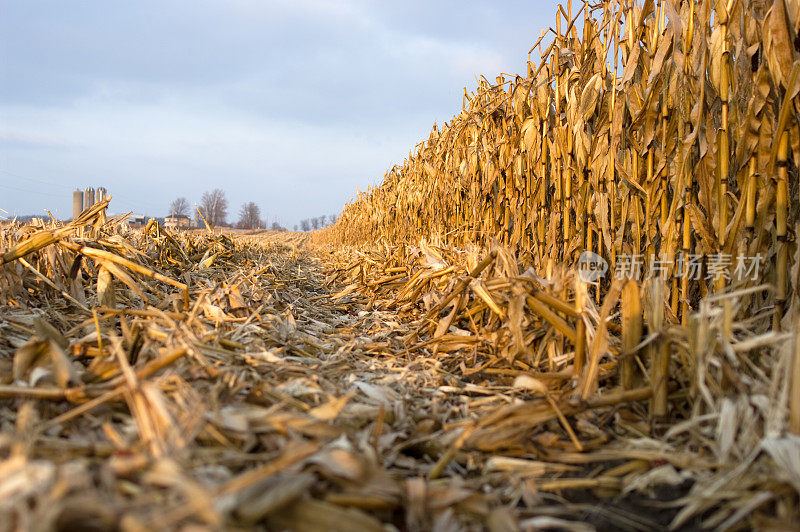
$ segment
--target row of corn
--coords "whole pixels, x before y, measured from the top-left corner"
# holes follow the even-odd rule
[[[465,93],[463,111],[416,146],[404,163],[388,171],[381,185],[357,196],[345,209],[333,230],[336,239],[349,245],[382,240],[388,243],[416,242],[423,237],[456,246],[497,242],[516,251],[521,261],[544,273],[560,262],[575,264],[583,250],[593,251],[606,261],[614,274],[666,278],[670,320],[685,322],[702,298],[716,292],[768,283],[774,288],[742,308],[744,312],[773,311],[773,327],[779,328],[798,286],[792,272],[796,250],[793,239],[798,218],[797,169],[800,164],[800,129],[797,117],[800,87],[800,55],[798,49],[799,1],[688,0],[638,1],[623,0],[559,7],[555,24],[530,51],[541,55],[537,65],[529,59],[527,76],[498,77],[494,84],[483,78],[474,93]],[[606,276],[596,289],[597,300],[612,284]]]

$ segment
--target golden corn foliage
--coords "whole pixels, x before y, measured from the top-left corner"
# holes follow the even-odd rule
[[[452,245],[501,243],[516,250],[523,262],[543,268],[557,262],[574,262],[582,249],[594,250],[613,264],[620,254],[644,256],[644,275],[655,259],[670,264],[668,290],[674,319],[685,316],[708,291],[730,284],[723,275],[716,283],[680,279],[680,254],[763,256],[760,280],[775,284],[773,303],[780,317],[796,287],[796,276],[790,272],[791,242],[797,220],[797,168],[800,164],[800,130],[797,117],[800,86],[800,0],[675,0],[635,2],[624,0],[558,8],[555,27],[532,48],[542,54],[537,67],[529,59],[527,76],[480,83],[475,93],[466,95],[462,112],[416,147],[405,162],[387,172],[384,182],[347,205],[333,231],[339,240],[353,244],[380,239],[391,243],[435,238]]]

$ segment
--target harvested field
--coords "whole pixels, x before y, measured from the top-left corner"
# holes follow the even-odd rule
[[[732,359],[702,356],[725,322],[717,305],[706,309],[703,338],[687,338],[681,329],[667,328],[641,342],[642,355],[669,341],[678,360],[692,355],[698,368],[692,375],[676,364],[666,397],[674,409],[669,421],[651,416],[646,407],[656,388],[643,377],[632,390],[615,388],[621,326],[589,301],[583,314],[598,392],[581,394],[564,340],[576,333],[564,318],[573,315],[558,299],[568,276],[546,282],[530,272],[519,272],[509,251],[455,253],[429,246],[367,252],[294,249],[285,245],[224,235],[172,235],[153,225],[141,232],[104,219],[102,204],[65,227],[4,227],[3,306],[0,323],[0,454],[0,519],[3,529],[213,529],[258,526],[289,530],[432,529],[609,529],[644,530],[693,528],[702,517],[726,528],[740,523],[789,524],[797,520],[798,438],[761,437],[762,431],[779,429],[782,414],[774,409],[787,392],[791,337],[768,332],[745,334],[743,324],[733,323]],[[722,397],[713,380],[735,367],[740,377],[729,385],[744,393]],[[460,302],[440,321],[431,319],[448,300]],[[747,367],[747,360],[762,360],[769,372]],[[692,417],[692,401],[703,405],[703,413]]]
[[[75,222],[0,227],[0,530],[61,529],[478,530],[797,530],[800,519],[800,388],[798,202],[800,60],[797,51],[800,2],[671,1],[565,6],[558,14],[554,40],[524,77],[481,84],[457,118],[434,132],[377,188],[355,198],[332,228],[317,233],[170,233],[154,223],[137,232],[106,216],[107,199],[82,213]],[[642,258],[638,271],[614,271],[631,256]],[[738,257],[758,261],[756,270],[739,271]],[[605,276],[584,269],[586,252]]]

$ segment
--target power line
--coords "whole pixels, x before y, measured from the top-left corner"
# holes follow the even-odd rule
[[[62,183],[57,183],[29,177],[22,176],[18,174],[1,169],[0,168],[0,173],[4,173],[13,177],[37,183],[51,186],[55,186],[68,189],[73,188]]]
[[[63,195],[50,192],[39,191],[21,188],[3,184],[0,184],[0,186],[7,189],[14,190],[31,194],[44,195],[55,197],[64,197]]]
[[[70,186],[59,183],[23,176],[0,168],[0,172],[16,178],[44,185],[60,187],[64,189],[80,191],[80,188],[74,188]],[[161,211],[163,207],[156,207],[152,204],[136,203],[120,198],[115,198],[111,201],[115,203],[120,203],[129,207],[137,211],[149,210],[157,212]],[[55,197],[66,199],[64,195],[56,193],[29,189],[0,183],[0,187],[25,193]]]
[[[65,200],[71,199],[62,194],[38,190],[34,190],[0,183],[0,187],[10,190],[43,196],[47,196],[61,198]],[[121,198],[115,198],[111,201],[115,203],[120,203],[132,208],[136,211],[144,210],[160,211],[162,207],[155,207],[154,205],[150,204],[135,203]],[[58,185],[64,188],[70,189],[72,188],[65,185]],[[43,184],[50,184],[43,181],[40,182]],[[10,175],[15,175],[9,172],[5,172]],[[1,173],[5,171],[0,170]],[[30,179],[32,181],[36,180]]]
[[[141,211],[145,209],[156,211],[161,211],[163,207],[155,207],[151,204],[135,203],[131,201],[115,197],[111,201],[115,203],[118,202],[124,205],[131,207],[137,211]]]

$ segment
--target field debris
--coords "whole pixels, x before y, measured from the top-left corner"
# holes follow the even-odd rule
[[[773,408],[787,392],[792,336],[759,331],[759,323],[733,324],[737,337],[726,337],[721,302],[701,313],[703,335],[668,326],[629,349],[618,316],[586,299],[582,311],[574,310],[575,276],[565,271],[546,280],[522,271],[508,249],[457,252],[429,245],[378,250],[303,251],[248,236],[171,234],[154,224],[138,232],[104,216],[102,207],[72,225],[4,226],[0,330],[0,523],[3,530],[96,528],[124,530],[251,527],[306,530],[534,529],[538,527],[649,530],[696,523],[701,516],[716,522],[792,522],[797,516],[799,438],[781,435],[787,412]],[[629,356],[644,368],[652,349],[669,345],[670,377],[666,383],[670,420],[654,416],[649,403],[660,388],[635,368],[631,388],[618,386],[619,356]],[[737,394],[720,394],[719,382],[735,366]],[[576,374],[574,342],[585,342],[586,370]],[[672,494],[661,515],[641,510],[664,493]],[[696,366],[692,373],[681,362],[688,357]],[[772,362],[751,368],[756,358]]]
[[[458,117],[433,133],[377,188],[358,196],[332,228],[310,235],[171,233],[152,221],[140,231],[106,215],[107,199],[66,224],[50,220],[0,226],[0,532],[31,529],[208,530],[542,530],[794,530],[800,522],[800,353],[797,170],[800,163],[798,1],[646,1],[560,7],[552,43],[523,78],[483,80]],[[764,261],[743,275],[721,256]],[[640,276],[615,270],[631,257],[642,257]],[[585,257],[605,276],[586,278]]]

